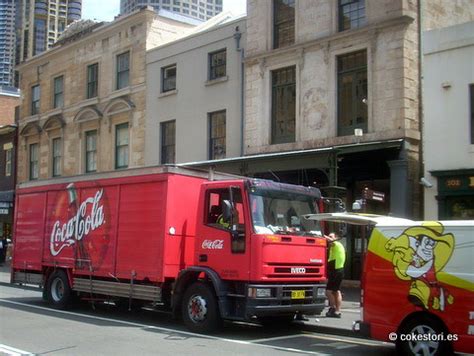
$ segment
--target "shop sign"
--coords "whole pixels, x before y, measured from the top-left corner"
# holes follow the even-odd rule
[[[384,202],[385,200],[385,195],[383,192],[375,191],[371,189],[367,188],[365,188],[363,192],[363,195],[365,199],[367,199],[380,202]]]
[[[448,177],[444,178],[444,182],[443,186],[444,190],[448,190],[450,191],[457,190],[470,189],[474,188],[474,176],[460,176],[456,177]]]

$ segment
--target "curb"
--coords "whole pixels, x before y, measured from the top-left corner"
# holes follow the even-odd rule
[[[326,326],[314,325],[306,324],[306,323],[302,325],[302,328],[315,333],[320,333],[333,335],[350,337],[364,339],[364,337],[356,332],[355,332],[350,329],[339,328]]]

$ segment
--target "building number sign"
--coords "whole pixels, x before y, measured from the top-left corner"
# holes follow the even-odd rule
[[[467,182],[465,178],[447,178],[445,181],[445,188],[448,189],[460,189],[464,186],[465,188],[467,183],[468,188],[474,188],[474,176],[469,176],[471,177],[467,177]]]

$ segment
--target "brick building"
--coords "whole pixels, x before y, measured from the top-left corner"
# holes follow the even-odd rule
[[[20,95],[17,89],[11,88],[8,89],[0,87],[0,240],[11,238],[13,215],[14,196],[16,167],[15,154],[17,143],[17,126],[16,124],[18,109],[20,102]]]

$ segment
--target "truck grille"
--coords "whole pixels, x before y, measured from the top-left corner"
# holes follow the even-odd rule
[[[322,264],[319,265],[315,264],[308,265],[300,264],[288,264],[270,263],[264,266],[265,274],[267,278],[296,278],[300,279],[302,278],[315,279],[324,278],[324,269]]]

